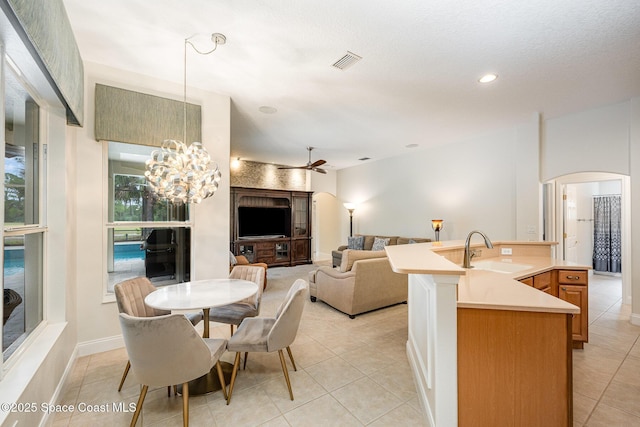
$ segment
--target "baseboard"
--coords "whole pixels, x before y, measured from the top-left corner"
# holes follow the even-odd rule
[[[316,252],[313,261],[316,262],[331,261],[332,259],[331,253],[328,253]]]
[[[640,326],[640,314],[631,314],[630,319],[630,321],[633,325]]]
[[[101,339],[79,343],[77,347],[77,357],[81,357],[89,355],[108,351],[118,349],[124,347],[124,343],[122,335],[118,335]]]

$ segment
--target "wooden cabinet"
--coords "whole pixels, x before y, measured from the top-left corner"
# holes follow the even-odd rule
[[[584,270],[553,270],[536,275],[524,278],[519,281],[577,306],[580,308],[580,313],[573,316],[572,325],[574,348],[583,348],[585,342],[588,342],[588,271]]]
[[[548,271],[537,275],[533,277],[533,287],[541,291],[551,294],[553,294],[552,281],[552,272]]]
[[[519,281],[529,286],[533,286],[534,282],[533,281],[533,277],[529,277],[521,279]]]
[[[580,308],[580,313],[573,316],[572,327],[572,332],[574,348],[583,348],[585,342],[588,342],[588,272],[584,270],[558,270],[558,296],[559,298],[577,306]]]
[[[457,308],[458,398],[458,423],[459,427],[474,426],[519,426],[523,427],[556,426],[573,427],[571,314],[499,310]]]
[[[230,220],[231,251],[238,255],[244,255],[251,262],[258,262],[265,263],[270,266],[285,266],[311,263],[311,209],[312,193],[308,192],[277,190],[269,190],[231,187],[231,222]]]

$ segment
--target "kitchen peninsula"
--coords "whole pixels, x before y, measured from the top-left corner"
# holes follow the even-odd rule
[[[587,279],[588,267],[555,260],[552,256],[553,242],[494,242],[491,250],[479,244],[471,245],[477,254],[471,263],[477,268],[465,269],[461,267],[465,245],[461,240],[404,245],[386,248],[394,272],[409,274],[409,308],[407,353],[414,375],[420,399],[431,425],[489,426],[502,425],[536,426],[543,425],[572,426],[572,348],[582,346],[588,339]]]

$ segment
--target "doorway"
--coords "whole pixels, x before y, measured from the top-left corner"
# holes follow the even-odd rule
[[[550,186],[555,193],[553,200],[556,208],[551,210],[555,220],[550,221],[556,227],[548,234],[561,244],[558,253],[560,259],[586,265],[594,266],[594,245],[599,245],[594,240],[594,227],[598,218],[594,214],[594,199],[603,196],[620,195],[620,246],[621,268],[617,271],[607,272],[592,270],[593,274],[609,274],[621,277],[621,285],[622,303],[631,305],[631,290],[630,281],[631,273],[629,256],[630,252],[630,181],[628,176],[608,173],[580,173],[559,177],[551,182]]]

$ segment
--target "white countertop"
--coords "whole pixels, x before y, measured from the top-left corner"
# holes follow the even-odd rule
[[[446,249],[459,249],[465,242],[455,241],[389,246],[385,248],[392,268],[396,273],[414,274],[451,275],[459,275],[457,308],[471,308],[566,313],[579,313],[580,309],[572,304],[517,281],[516,279],[527,277],[557,268],[572,269],[588,269],[591,267],[553,259],[549,257],[529,257],[523,256],[486,258],[472,262],[489,261],[512,264],[521,264],[531,267],[514,273],[506,273],[476,269],[465,269],[451,262],[434,251]],[[539,244],[546,242],[509,242],[510,245],[530,243]]]

